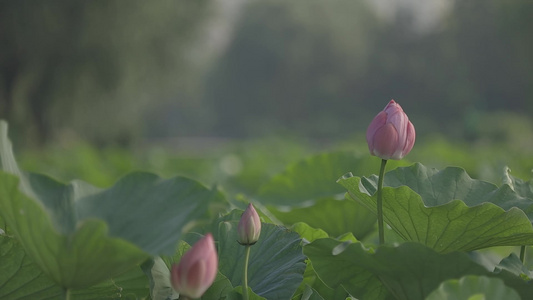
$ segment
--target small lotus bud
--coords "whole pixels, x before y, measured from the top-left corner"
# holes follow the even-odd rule
[[[243,245],[251,245],[255,244],[258,240],[261,232],[261,222],[259,217],[255,209],[251,203],[250,203],[245,211],[241,217],[237,228],[238,234],[238,242]]]
[[[218,263],[218,258],[212,234],[209,233],[191,247],[182,257],[179,264],[173,264],[171,270],[171,285],[176,291],[185,296],[192,298],[200,298],[211,285],[217,275]]]
[[[368,127],[366,135],[368,146],[371,154],[386,160],[391,159],[400,160],[411,151],[415,141],[415,130],[413,125],[409,120],[408,116],[405,114],[400,105],[392,99],[385,108],[373,120]]]

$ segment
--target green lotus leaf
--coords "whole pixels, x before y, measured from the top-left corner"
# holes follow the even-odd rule
[[[317,239],[329,237],[327,233],[321,229],[316,229],[311,227],[305,223],[301,222],[298,222],[291,226],[291,231],[292,230],[298,233],[302,239],[303,239],[307,242],[311,242]]]
[[[507,287],[502,280],[495,278],[491,278],[484,276],[475,276],[471,275],[456,279],[452,279],[445,281],[435,290],[427,296],[426,300],[463,300],[476,299],[475,296],[481,297],[478,299],[491,300],[499,300],[503,299],[510,300],[520,300],[521,298],[517,292],[511,288]]]
[[[64,296],[64,291],[48,276],[36,265],[34,264],[24,251],[21,245],[13,238],[0,234],[0,299],[17,299],[21,298],[32,299],[44,299],[48,298],[52,299]]]
[[[342,199],[342,195],[345,191],[342,187],[335,183],[338,178],[350,170],[356,169],[359,174],[366,175],[374,174],[380,162],[372,158],[368,159],[368,155],[358,156],[351,152],[333,152],[315,155],[290,165],[281,173],[277,175],[260,187],[257,197],[260,202],[265,205],[275,217],[287,226],[293,225],[296,220],[306,223],[315,228],[321,228],[332,236],[338,236],[347,232],[352,232],[358,239],[362,239],[375,229],[376,217],[370,211],[360,204]],[[391,161],[391,167],[405,165],[406,161]]]
[[[26,253],[18,241],[11,237],[4,236],[0,236],[0,285],[0,299],[65,299],[67,291],[60,286],[54,281],[36,265]],[[135,299],[145,297],[148,293],[147,279],[139,268],[133,268],[127,272],[113,279],[108,279],[101,283],[86,289],[78,290],[70,290],[70,299],[78,300],[101,299]]]
[[[361,243],[342,242],[332,239],[319,239],[304,247],[304,254],[309,258],[318,277],[329,287],[333,289],[343,288],[354,297],[362,299],[373,299],[377,300],[390,298],[390,293],[375,274],[365,268],[361,261],[369,257],[370,250],[364,248]]]
[[[61,286],[68,289],[76,289],[85,288],[120,274],[146,260],[150,255],[169,254],[173,252],[182,234],[190,224],[206,215],[210,201],[217,201],[221,196],[219,192],[210,190],[193,180],[181,177],[163,179],[153,174],[140,172],[132,173],[122,178],[111,188],[102,190],[80,181],[63,184],[43,175],[33,174],[25,174],[20,171],[14,159],[10,142],[7,137],[7,125],[0,121],[0,156],[1,166],[4,171],[0,171],[0,216],[34,262],[55,281]]]
[[[357,156],[351,152],[333,152],[315,155],[290,165],[281,173],[273,177],[259,188],[258,197],[263,204],[292,207],[301,205],[311,200],[327,197],[344,193],[343,189],[335,183],[338,178],[351,170],[357,169],[359,175],[369,175],[376,172],[379,165],[376,160],[367,156]],[[391,167],[406,165],[405,161],[391,161]]]
[[[345,199],[338,200],[333,198],[324,198],[316,200],[313,205],[302,207],[294,207],[289,210],[282,210],[275,207],[269,207],[270,212],[280,221],[287,225],[293,225],[295,221],[304,222],[313,227],[322,229],[332,237],[336,237],[349,232],[353,233],[358,239],[362,239],[366,237],[375,230],[376,218],[375,214],[358,202]]]
[[[301,239],[298,234],[282,227],[266,223],[262,223],[261,235],[257,243],[251,246],[248,274],[248,284],[254,293],[267,299],[290,299],[297,289],[302,281],[305,268],[305,257],[302,252]],[[219,230],[215,233],[215,239],[218,243],[219,263],[219,271],[227,277],[236,288],[242,284],[245,248],[237,242],[237,220],[227,220],[219,223]],[[229,214],[235,216],[237,214]]]
[[[346,300],[349,296],[346,290],[342,286],[338,286],[337,288],[333,289],[327,286],[323,281],[318,278],[316,273],[311,262],[307,259],[307,265],[306,269],[304,273],[304,280],[301,285],[298,292],[292,299],[301,299],[297,297],[305,298],[304,297],[306,294],[310,297],[321,297],[325,299],[332,300]],[[312,293],[308,294],[311,292],[309,289],[312,289]]]
[[[243,290],[241,285],[235,288],[235,289],[228,293],[227,297],[224,299],[229,300],[242,300],[243,298],[242,294]],[[248,288],[248,292],[249,300],[266,300],[267,298],[262,297],[254,293],[251,289],[252,288]]]
[[[528,210],[532,207],[532,201],[517,194],[506,184],[499,188],[490,183],[471,179],[462,168],[448,168],[442,171],[427,168],[419,163],[409,167],[401,167],[387,173],[384,179],[383,198],[383,211],[385,220],[404,240],[420,242],[440,252],[468,251],[495,246],[533,244],[533,227],[528,217],[521,208]],[[377,177],[364,178],[344,176],[338,182],[348,190],[348,196],[359,202],[376,213],[376,197]]]
[[[525,299],[533,293],[533,286],[519,276],[508,273],[496,272],[491,272],[475,262],[465,252],[439,253],[419,243],[407,242],[396,247],[384,246],[380,247],[374,252],[365,248],[362,244],[341,242],[331,239],[320,239],[304,247],[304,254],[310,259],[317,274],[322,281],[332,288],[342,286],[354,297],[362,299],[424,299],[445,280],[460,278],[467,275],[475,275],[501,278],[506,285],[514,289]]]
[[[419,163],[406,167],[400,167],[386,173],[384,180],[384,186],[393,187],[407,186],[420,195],[425,205],[430,207],[445,204],[453,200],[462,200],[466,205],[470,207],[489,202],[494,204],[506,210],[516,207],[526,212],[533,222],[533,215],[529,215],[533,207],[533,194],[526,191],[531,188],[531,185],[509,175],[510,181],[506,184],[499,187],[491,183],[485,181],[473,179],[468,175],[464,169],[457,167],[449,167],[442,170],[426,167]],[[362,178],[362,182],[372,195],[377,188],[377,176],[374,175],[367,178]],[[516,193],[515,189],[521,191]]]
[[[114,278],[109,278],[98,284],[84,289],[71,291],[70,299],[77,300],[88,300],[111,299],[145,299],[149,294],[149,286],[147,278],[139,267],[135,267]]]

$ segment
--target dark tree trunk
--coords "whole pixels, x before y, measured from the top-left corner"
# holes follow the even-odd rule
[[[14,60],[15,61],[9,62],[2,66],[2,73],[0,77],[2,79],[2,83],[0,86],[2,88],[0,96],[0,118],[11,122],[11,115],[13,107],[13,92],[15,85],[17,74],[18,74],[19,66],[18,61]]]

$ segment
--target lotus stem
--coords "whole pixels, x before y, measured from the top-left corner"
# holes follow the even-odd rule
[[[246,245],[245,248],[246,248],[245,253],[245,259],[243,277],[243,300],[249,300],[248,289],[248,268],[250,252],[251,245]]]
[[[384,232],[383,209],[382,192],[383,184],[383,179],[384,177],[387,160],[383,159],[382,160],[380,169],[379,180],[378,178],[377,200],[377,215],[378,223],[379,241],[379,245],[383,245],[384,243]]]

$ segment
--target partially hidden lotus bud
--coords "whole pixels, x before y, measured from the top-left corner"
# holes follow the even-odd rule
[[[245,211],[241,217],[237,228],[238,234],[238,242],[243,245],[251,245],[255,244],[258,240],[261,232],[261,222],[259,217],[255,209],[251,203],[250,203]]]
[[[190,248],[182,257],[179,264],[173,264],[171,270],[171,284],[174,290],[181,294],[190,298],[200,298],[211,285],[216,277],[218,268],[218,258],[212,234],[208,233]]]
[[[400,160],[410,152],[415,142],[415,129],[408,117],[404,112],[400,105],[392,99],[385,108],[371,122],[367,130],[366,137],[369,149],[371,154],[386,160],[391,159]]]

